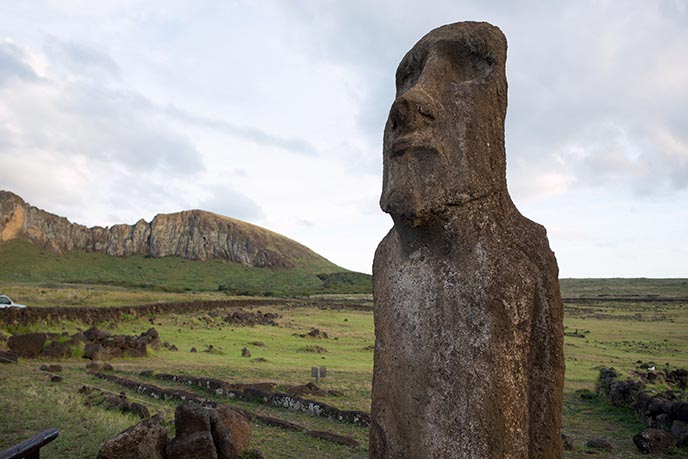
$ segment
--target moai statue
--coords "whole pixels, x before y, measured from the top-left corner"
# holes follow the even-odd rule
[[[443,26],[428,33],[403,58],[396,73],[396,96],[384,132],[384,172],[381,208],[393,217],[394,226],[376,250],[373,272],[376,337],[369,458],[549,459],[562,457],[561,425],[564,366],[563,351],[563,311],[558,282],[558,267],[544,228],[520,215],[507,192],[504,126],[507,104],[506,39],[498,28],[486,23],[466,22]]]

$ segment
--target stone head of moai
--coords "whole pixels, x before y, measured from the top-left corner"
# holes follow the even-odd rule
[[[458,23],[444,26],[434,30],[423,38],[405,55],[396,72],[396,98],[391,108],[385,128],[383,154],[384,171],[381,207],[394,218],[412,226],[420,226],[434,218],[441,218],[447,209],[506,189],[504,130],[507,102],[507,88],[505,75],[506,39],[499,29],[484,23]]]

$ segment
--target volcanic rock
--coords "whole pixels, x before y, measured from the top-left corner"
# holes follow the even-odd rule
[[[504,134],[508,87],[505,79],[506,39],[499,29],[486,23],[466,22],[440,26],[421,39],[404,57],[395,74],[397,92],[384,133],[382,209],[391,215],[395,225],[376,250],[373,272],[376,336],[369,458],[405,457],[409,458],[518,459],[557,459],[563,457],[561,432],[564,366],[563,349],[563,308],[559,289],[557,264],[543,227],[521,216],[507,191]]]
[[[53,341],[41,351],[40,356],[46,358],[57,359],[70,357],[72,354],[72,349],[68,344],[55,341]]]
[[[165,450],[169,437],[168,431],[161,425],[162,419],[158,414],[141,422],[125,430],[113,438],[104,442],[98,454],[98,459],[165,459],[166,455]]]
[[[325,260],[321,256],[295,241],[265,229],[242,221],[200,210],[192,210],[169,214],[157,214],[149,224],[142,219],[133,225],[119,224],[109,228],[97,227],[90,228],[69,222],[66,218],[51,214],[28,204],[20,197],[10,192],[0,190],[0,241],[27,240],[57,253],[63,253],[73,250],[102,253],[114,256],[148,255],[156,258],[174,256],[195,260],[219,258],[254,267],[292,267],[296,260]]]
[[[186,403],[178,406],[175,412],[175,424],[176,436],[168,445],[166,450],[167,454],[167,459],[185,459],[194,457],[212,459],[217,459],[218,457],[211,432],[211,424],[209,410],[198,405],[190,403]]]
[[[217,428],[217,435],[215,425],[213,425],[213,437],[216,438],[216,442],[219,458],[234,458],[239,457],[239,454],[248,448],[250,444],[252,435],[250,426],[246,419],[240,413],[225,405],[220,405],[216,408],[217,418],[222,424],[224,428]],[[223,441],[221,448],[218,444],[217,438],[224,429],[228,432],[228,441]],[[211,417],[211,421],[216,418]]]
[[[688,422],[688,402],[676,402],[672,404],[670,412],[672,416],[676,419],[686,422]]]
[[[655,429],[646,429],[633,437],[633,441],[640,451],[646,454],[662,454],[667,452],[674,447],[675,441],[674,437],[670,433],[663,430]]]
[[[32,358],[36,357],[40,354],[44,347],[47,337],[45,333],[30,333],[26,334],[20,334],[11,336],[8,341],[8,345],[11,350],[21,357],[26,358]]]

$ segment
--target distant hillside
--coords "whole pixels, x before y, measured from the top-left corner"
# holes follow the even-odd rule
[[[115,225],[109,228],[98,227],[88,228],[29,205],[18,195],[0,190],[0,283],[85,283],[117,285],[179,291],[221,290],[231,294],[262,295],[301,295],[319,293],[370,293],[372,289],[370,275],[349,271],[336,265],[299,243],[269,230],[238,220],[199,210],[157,215],[149,224],[142,219],[134,225]]]
[[[169,214],[157,214],[150,223],[141,219],[135,225],[120,224],[109,227],[97,227],[88,228],[30,205],[17,195],[6,191],[0,191],[0,241],[26,240],[57,253],[72,251],[93,252],[116,256],[146,255],[155,258],[176,256],[192,260],[224,259],[252,267],[292,267],[315,262],[326,262],[324,258],[297,242],[263,228],[235,219],[200,210],[192,210]]]

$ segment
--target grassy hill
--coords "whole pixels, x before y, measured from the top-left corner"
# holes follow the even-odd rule
[[[289,268],[265,268],[249,267],[223,259],[212,259],[205,261],[196,261],[175,257],[154,258],[143,256],[115,257],[99,253],[70,252],[60,255],[25,241],[14,240],[0,243],[0,283],[80,283],[114,285],[168,291],[221,291],[235,295],[305,295],[325,293],[371,293],[371,276],[346,270],[322,258],[300,261],[296,266]]]

